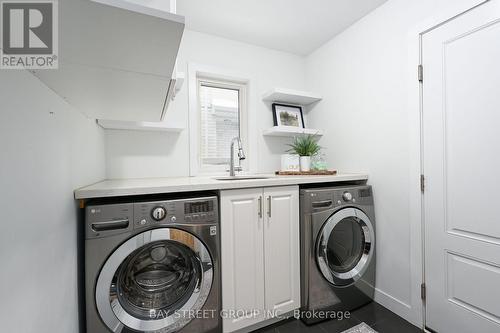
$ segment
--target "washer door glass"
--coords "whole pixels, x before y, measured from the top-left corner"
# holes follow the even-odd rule
[[[128,256],[117,271],[113,279],[113,283],[116,287],[117,296],[120,303],[127,312],[137,318],[150,320],[163,310],[163,316],[182,308],[202,279],[202,272],[199,261],[196,255],[190,248],[183,244],[175,241],[156,241],[138,249]]]
[[[320,270],[325,278],[331,283],[338,286],[347,286],[359,280],[368,267],[373,255],[374,230],[369,219],[361,210],[353,208],[346,208],[334,214],[326,221],[321,230],[319,235],[317,249],[317,260]]]
[[[151,331],[174,332],[186,325],[193,319],[191,315],[202,308],[210,293],[213,276],[213,267],[211,257],[205,245],[195,236],[185,231],[171,228],[159,228],[142,233],[130,239],[119,247],[108,259],[102,269],[96,285],[96,303],[101,318],[113,332],[121,332],[124,326],[137,331]]]
[[[365,239],[363,231],[358,219],[354,217],[348,217],[341,220],[333,229],[328,239],[326,250],[327,259],[330,269],[339,273],[343,273],[351,271],[358,263],[364,251],[365,245]]]

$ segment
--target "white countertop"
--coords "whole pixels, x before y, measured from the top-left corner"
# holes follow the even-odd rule
[[[360,181],[369,179],[367,174],[340,174],[333,176],[279,176],[267,174],[259,174],[258,177],[269,177],[265,179],[237,180],[216,180],[215,176],[209,177],[183,177],[161,178],[130,179],[116,180],[107,180],[85,187],[76,190],[74,194],[76,199],[84,199],[110,197],[153,194],[180,192],[233,189],[293,185],[353,181]]]

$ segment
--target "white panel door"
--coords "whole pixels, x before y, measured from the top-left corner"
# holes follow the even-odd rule
[[[424,68],[423,99],[424,171],[426,179],[426,188],[424,196],[425,216],[425,271],[427,289],[426,316],[426,326],[440,333],[480,332],[485,333],[500,332],[500,212],[498,207],[500,188],[500,0],[492,0],[423,35],[423,62]]]
[[[253,315],[252,311],[257,310],[263,312],[265,307],[264,298],[264,272],[263,207],[262,188],[257,189],[250,189],[221,191],[221,245],[222,279],[222,304],[224,312],[223,327],[223,332],[231,332],[255,324],[262,320],[258,315]]]
[[[264,188],[265,208],[264,244],[265,252],[265,301],[266,309],[276,315],[284,314],[300,307],[300,260],[299,237],[299,188],[294,186]]]

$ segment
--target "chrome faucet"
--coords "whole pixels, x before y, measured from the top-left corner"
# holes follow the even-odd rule
[[[230,147],[230,167],[229,171],[231,177],[234,177],[236,171],[242,171],[241,162],[243,160],[246,158],[245,153],[244,153],[241,141],[239,137],[236,137],[232,139]],[[238,153],[239,165],[235,167],[234,148],[236,142],[238,145]]]

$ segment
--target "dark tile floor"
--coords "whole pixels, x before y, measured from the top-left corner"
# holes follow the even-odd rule
[[[262,329],[254,332],[256,333],[339,333],[352,327],[364,322],[380,333],[416,333],[421,332],[421,329],[417,328],[394,313],[380,305],[373,302],[361,308],[351,312],[351,316],[349,319],[325,321],[311,326],[306,326],[301,320],[290,319]]]

